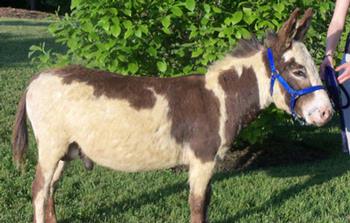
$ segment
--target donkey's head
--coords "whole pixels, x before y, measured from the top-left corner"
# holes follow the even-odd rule
[[[310,88],[310,87],[322,85],[318,71],[310,54],[302,42],[311,22],[312,14],[312,10],[308,9],[302,18],[298,22],[299,9],[296,9],[280,29],[277,34],[269,34],[265,42],[265,46],[271,49],[271,55],[275,64],[277,72],[280,76],[273,85],[273,100],[277,107],[300,117],[304,118],[307,123],[320,126],[329,121],[333,114],[333,110],[327,94],[325,90],[321,89]],[[293,92],[304,93],[301,89],[308,89],[305,94],[301,94],[295,97],[295,103],[293,103]],[[271,68],[271,58],[270,60],[270,70]],[[287,83],[283,84],[283,80]],[[288,85],[290,88],[288,91]]]

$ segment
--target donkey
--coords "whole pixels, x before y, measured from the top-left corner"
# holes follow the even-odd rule
[[[38,159],[35,178],[32,185],[32,195],[34,211],[34,223],[56,222],[54,203],[54,188],[61,175],[67,160],[80,156],[97,164],[114,170],[130,172],[146,171],[183,165],[189,166],[189,201],[192,223],[206,222],[210,195],[210,182],[216,163],[223,158],[230,145],[241,129],[254,119],[264,109],[273,103],[279,108],[303,119],[310,124],[321,126],[331,119],[333,112],[332,107],[326,91],[322,87],[318,72],[312,58],[302,41],[309,27],[313,12],[309,8],[298,21],[299,9],[296,9],[277,33],[268,33],[263,44],[254,38],[242,41],[222,59],[209,66],[206,75],[193,75],[171,78],[125,76],[86,68],[76,65],[48,70],[39,74],[30,82],[19,103],[13,133],[13,146],[14,160],[20,165],[27,147],[27,135],[26,116],[30,120],[38,148]],[[303,94],[294,94],[302,90]]]

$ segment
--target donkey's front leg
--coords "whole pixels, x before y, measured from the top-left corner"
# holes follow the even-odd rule
[[[215,165],[215,161],[203,162],[198,159],[196,159],[191,161],[190,165],[189,176],[190,189],[189,202],[191,213],[191,223],[201,223],[208,222],[207,217],[207,212],[210,200],[210,180],[212,176]]]

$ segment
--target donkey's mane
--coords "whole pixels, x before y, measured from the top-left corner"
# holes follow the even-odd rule
[[[243,39],[239,40],[237,44],[232,50],[230,53],[232,56],[237,57],[246,57],[254,54],[263,49],[263,46],[256,37],[253,36],[251,39]]]
[[[249,39],[243,39],[239,40],[237,44],[232,50],[230,54],[235,57],[245,57],[250,56],[256,53],[261,50],[265,47],[271,47],[271,46],[276,39],[276,33],[272,32],[266,32],[266,36],[263,42],[261,42],[254,36],[253,36]]]

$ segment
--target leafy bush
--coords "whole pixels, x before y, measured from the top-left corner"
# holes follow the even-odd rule
[[[241,38],[249,38],[253,32],[258,39],[262,38],[268,29],[277,30],[288,17],[291,11],[296,7],[304,9],[312,7],[315,12],[313,23],[308,35],[307,42],[308,47],[318,62],[322,58],[325,40],[325,35],[334,4],[331,0],[307,0],[275,1],[261,0],[257,1],[249,0],[225,1],[219,0],[207,1],[183,0],[179,1],[171,0],[157,0],[153,1],[141,0],[73,0],[71,5],[72,13],[49,26],[49,30],[57,41],[67,46],[68,50],[66,54],[60,54],[45,50],[44,46],[32,46],[30,54],[38,55],[32,59],[39,62],[43,66],[61,65],[69,63],[79,63],[88,66],[119,73],[133,75],[137,74],[161,76],[174,76],[192,73],[205,73],[207,65],[220,58]],[[244,131],[241,137],[255,144],[272,133],[273,123],[271,115],[277,112],[273,109]]]
[[[72,60],[76,62],[83,63],[88,66],[126,74],[140,74],[168,76],[186,74],[193,72],[204,73],[207,65],[211,62],[218,59],[234,45],[238,39],[250,37],[250,33],[254,33],[259,39],[263,36],[266,29],[277,29],[286,18],[296,3],[292,1],[287,2],[271,1],[206,1],[185,0],[181,1],[169,0],[162,1],[130,0],[113,1],[105,0],[98,1],[88,0],[73,0],[71,5],[73,12],[50,26],[50,31],[58,41],[68,46],[68,51],[66,55],[53,55],[53,61],[60,61],[60,63],[66,63]],[[319,36],[315,28],[313,42],[319,43]],[[329,8],[322,6],[327,4],[319,3],[318,7],[325,8],[325,14]]]

